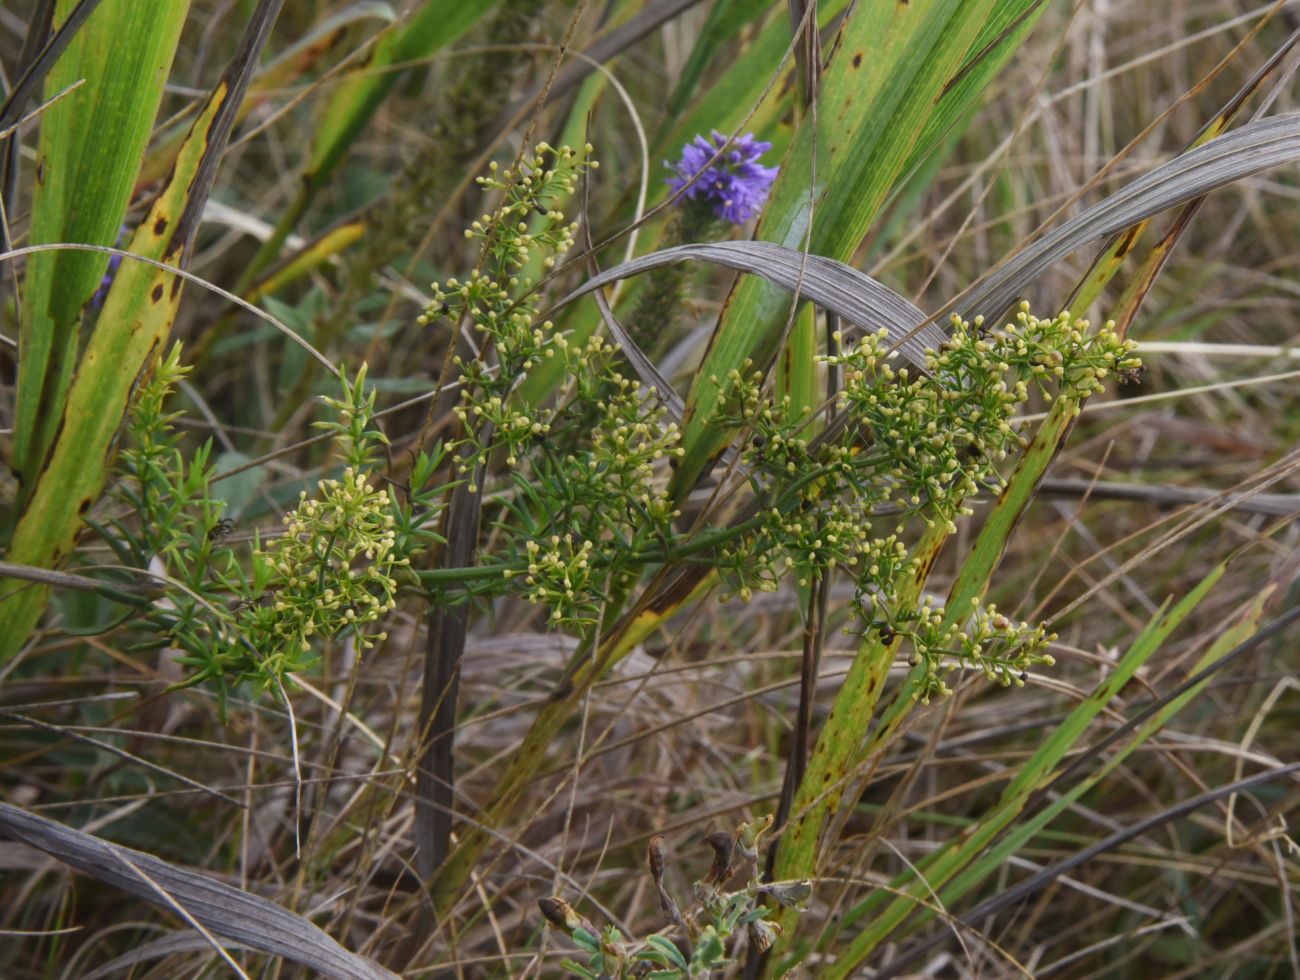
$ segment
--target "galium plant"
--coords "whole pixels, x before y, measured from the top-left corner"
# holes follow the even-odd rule
[[[754,262],[713,326],[689,247],[610,302],[646,356],[702,354],[677,417],[602,338],[592,309],[541,310],[547,263],[564,248],[572,165],[544,149],[485,176],[486,214],[467,242],[452,228],[467,161],[496,154],[528,105],[530,131],[596,135],[632,158],[631,117],[649,160],[675,159],[651,187],[640,250],[742,237],[756,220],[758,244],[727,242],[744,261],[790,244],[820,263],[868,261],[924,306],[988,311],[1046,288],[1042,275],[1072,252],[1101,247],[1070,296],[1075,311],[1103,305],[1146,338],[1294,345],[1284,326],[1250,315],[1267,276],[1199,276],[1229,244],[1258,271],[1290,267],[1285,206],[1243,226],[1214,191],[1300,154],[1284,64],[1293,39],[1271,4],[1229,54],[1204,28],[1222,2],[1156,25],[1203,41],[1090,79],[1098,38],[1150,36],[1141,3],[1085,22],[1038,0],[911,5],[903,17],[844,0],[813,5],[797,32],[779,5],[713,3],[645,49],[617,21],[594,25],[591,5],[415,0],[396,21],[377,5],[288,4],[205,0],[154,5],[108,0],[99,4],[16,3],[0,40],[6,75],[20,80],[7,100],[5,373],[0,478],[0,674],[9,747],[0,822],[66,841],[77,824],[196,866],[233,869],[263,911],[313,910],[287,947],[249,903],[188,903],[237,971],[268,972],[256,951],[310,961],[327,933],[407,975],[498,957],[508,973],[532,923],[499,912],[533,887],[538,860],[554,860],[610,905],[627,845],[596,851],[567,831],[601,816],[621,778],[634,814],[620,840],[717,815],[713,759],[742,800],[768,794],[778,753],[790,761],[773,876],[798,881],[870,862],[870,881],[841,879],[807,916],[758,909],[738,885],[648,946],[591,927],[581,966],[605,973],[602,945],[650,954],[635,970],[731,969],[740,933],[784,925],[767,968],[834,977],[909,970],[951,935],[932,910],[978,924],[1098,851],[1081,849],[1026,879],[1003,870],[1024,847],[1111,849],[1076,807],[1085,793],[1119,825],[1149,833],[1150,804],[1222,784],[1226,768],[1285,758],[1284,685],[1258,704],[1255,669],[1223,685],[1170,688],[1295,620],[1264,621],[1291,600],[1294,523],[1253,492],[1294,479],[1294,415],[1272,389],[1162,403],[1200,422],[1196,453],[1164,452],[1186,434],[1145,425],[1138,406],[1113,403],[1117,449],[1091,472],[1126,475],[1144,503],[1097,502],[1061,525],[1053,508],[1032,506],[1087,385],[1125,371],[1073,317],[1018,340],[1001,321],[960,326],[919,365],[858,334],[899,323],[825,307],[856,327],[829,343],[806,305],[791,321],[786,282]],[[1123,899],[1079,917],[1070,890],[1045,892],[1006,952],[1039,967],[1194,973],[1229,950],[1248,973],[1297,963],[1283,857],[1235,782],[1223,845],[1208,824],[1153,862],[1093,864],[1094,884]],[[166,956],[157,974],[211,971],[210,957],[120,931],[134,907],[68,901],[69,877],[12,879],[0,973],[87,972],[100,958]],[[311,442],[292,449],[308,476],[280,498],[257,457],[292,444],[320,377],[289,344],[231,308],[230,293],[299,329],[329,362],[366,363],[380,393],[434,393],[447,447],[407,449],[420,411],[387,414],[392,452],[377,431],[374,390],[359,371],[316,414],[337,429],[331,456]],[[171,335],[186,337],[195,388],[253,461],[242,473],[278,514],[227,507],[215,448],[182,439],[167,393],[180,358],[154,359]],[[236,726],[213,734],[202,711],[164,739],[124,692],[153,673],[129,651],[141,639],[187,658],[188,677],[230,698]],[[452,604],[469,637],[461,697],[444,687],[437,733],[412,718],[413,651]],[[469,778],[447,796],[448,861],[429,871],[427,836],[407,820],[409,769],[428,745]],[[1019,700],[1015,687],[1057,647],[1011,613],[997,570],[1004,554],[1065,643],[1106,656]],[[520,667],[483,698],[476,641],[505,629],[575,633],[573,659],[557,681],[519,645]],[[288,875],[284,781],[288,722],[313,768],[301,860]],[[547,41],[621,54],[620,77],[547,72]],[[666,651],[608,734],[614,666],[663,642]],[[847,614],[858,650],[825,713],[821,647]],[[604,230],[635,223],[642,200],[617,181],[591,196]],[[1250,717],[1251,759],[1185,747],[1171,769],[1163,729],[1233,745]],[[754,740],[715,739],[703,761],[675,751],[687,729],[724,720]],[[782,659],[803,632],[800,713],[787,739]],[[422,277],[444,283],[422,329],[392,284]],[[978,728],[985,761],[974,774],[928,754]],[[274,229],[248,262],[247,221],[206,201],[256,202]],[[600,753],[653,738],[668,764],[602,768]],[[818,349],[851,377],[822,421]],[[522,855],[562,818],[557,804],[526,805],[573,780],[563,839]],[[1038,390],[1054,402],[1024,450],[1015,417]],[[998,949],[970,938],[948,968],[986,974]],[[1174,512],[1166,481],[1210,495],[1236,483],[1243,492]],[[221,819],[213,789],[242,785],[253,820]],[[293,679],[318,669],[341,704],[299,697]],[[1240,463],[1232,434],[1260,423],[1247,452],[1279,452],[1277,464]],[[1150,133],[1080,186],[1117,133]],[[1075,98],[1138,108],[1109,127]],[[241,701],[267,691],[294,701],[295,719]],[[1024,91],[1054,92],[1063,113],[1025,113]],[[951,688],[976,695],[958,711],[923,712]],[[1156,242],[1142,242],[1150,218],[1188,204]],[[1070,208],[1027,241],[1016,236],[1063,199]],[[244,736],[249,753],[193,751],[193,746]],[[357,757],[353,730],[382,745],[375,767]],[[897,768],[901,735],[934,733]],[[1264,796],[1268,825],[1285,815],[1286,795]],[[1119,616],[1075,614],[1102,594]],[[1100,509],[1113,541],[1085,543]],[[427,371],[451,337],[461,361]],[[133,260],[80,251],[118,241]],[[1187,380],[1174,353],[1156,381]],[[722,477],[702,512],[698,477]],[[191,780],[179,794],[158,788],[154,775]],[[879,850],[906,821],[896,862]],[[758,617],[736,609],[772,587]],[[1015,699],[1026,717],[989,726]],[[601,102],[616,86],[635,116]],[[691,605],[709,592],[734,600],[713,609]],[[1157,280],[1160,316],[1140,315]],[[976,532],[956,556],[950,528]],[[117,549],[108,565],[86,526]],[[349,977],[376,972],[330,955]],[[972,361],[972,336],[999,367]],[[1162,452],[1125,452],[1135,434]],[[991,220],[959,221],[970,200]],[[776,170],[760,136],[783,144]],[[131,605],[119,619],[98,598]]]
[[[258,537],[244,557],[222,543],[225,525],[210,491],[206,447],[186,466],[176,448],[161,403],[183,372],[175,349],[141,391],[122,462],[144,533],[140,553],[162,556],[177,584],[149,613],[148,628],[181,650],[197,681],[278,688],[317,660],[317,643],[346,635],[363,650],[385,639],[383,621],[404,585],[436,603],[513,594],[547,609],[549,625],[589,633],[603,608],[627,599],[645,570],[681,561],[707,564],[722,576],[725,596],[775,590],[788,578],[802,586],[833,570],[854,582],[858,629],[905,641],[924,675],[914,694],[922,701],[951,693],[945,677],[956,669],[975,670],[1001,686],[1021,685],[1028,667],[1052,663],[1044,628],[1011,620],[989,605],[954,611],[900,597],[899,589],[916,567],[911,525],[952,530],[974,494],[1001,488],[1000,463],[1025,443],[1014,416],[1033,390],[1076,406],[1111,377],[1137,369],[1132,343],[1067,313],[1041,320],[1024,307],[1001,329],[953,318],[945,345],[928,353],[924,370],[898,366],[884,330],[837,338],[841,351],[820,359],[844,374],[837,401],[841,422],[814,439],[807,436],[811,419],[768,395],[759,372],[734,370],[725,380],[720,422],[748,433],[740,460],[753,500],[742,518],[726,527],[679,531],[664,477],[680,452],[679,431],[656,392],[630,377],[619,352],[598,335],[578,344],[538,314],[538,293],[524,269],[549,267],[573,242],[574,226],[560,208],[588,163],[570,148],[541,145],[514,169],[494,169],[479,183],[498,203],[466,232],[480,244],[480,267],[439,287],[422,321],[467,322],[480,341],[478,355],[457,358],[461,430],[450,475],[441,466],[443,447],[418,455],[406,490],[385,483],[375,467],[386,437],[373,424],[375,393],[367,389],[365,366],[327,404],[341,469],[321,479],[283,520],[283,533]],[[410,560],[431,543],[447,480],[492,481],[485,509],[494,519],[474,577],[454,568],[413,573]],[[518,390],[531,371],[558,358],[565,381],[550,406],[527,403]]]
[[[718,554],[732,591],[747,599],[755,590],[774,591],[787,573],[802,585],[833,568],[852,579],[860,596],[856,605],[862,628],[909,640],[914,662],[927,668],[916,697],[951,693],[941,676],[958,667],[973,668],[1002,685],[1022,684],[1026,668],[1052,659],[1043,649],[1052,638],[1041,628],[1011,621],[991,607],[976,607],[952,617],[928,601],[920,605],[899,603],[897,589],[917,562],[906,546],[908,521],[955,530],[954,520],[971,513],[967,500],[982,490],[999,491],[1003,483],[997,464],[1025,443],[1013,416],[1035,386],[1047,400],[1058,396],[1077,406],[1107,378],[1138,368],[1133,342],[1121,340],[1110,323],[1095,333],[1067,312],[1045,321],[1032,315],[1025,304],[1006,328],[989,331],[980,317],[973,324],[954,317],[944,348],[927,353],[926,371],[894,366],[885,331],[864,334],[842,352],[819,359],[845,372],[837,404],[847,422],[814,453],[805,431],[810,417],[790,418],[788,398],[779,403],[763,396],[761,374],[731,371],[722,405],[722,419],[751,433],[744,456],[758,508],[750,532],[726,544]]]
[[[548,626],[588,637],[627,603],[647,571],[688,562],[712,570],[724,583],[723,595],[746,599],[790,581],[803,586],[834,572],[853,581],[857,630],[904,644],[920,678],[912,694],[922,702],[951,693],[948,676],[969,669],[1002,686],[1022,685],[1029,666],[1052,663],[1045,628],[1007,618],[991,604],[950,611],[905,591],[917,568],[916,528],[951,532],[976,493],[1001,489],[1001,463],[1026,443],[1015,415],[1034,392],[1076,408],[1108,378],[1134,371],[1139,361],[1109,323],[1098,331],[1067,313],[1041,320],[1024,307],[1002,328],[953,318],[944,345],[928,352],[923,368],[900,366],[883,330],[835,337],[838,352],[819,359],[842,373],[835,423],[811,437],[812,416],[775,397],[751,365],[712,381],[724,390],[718,422],[742,433],[738,465],[750,502],[729,525],[681,528],[666,476],[683,449],[659,392],[632,378],[620,351],[597,333],[580,344],[541,315],[535,279],[572,245],[574,229],[561,208],[590,162],[570,148],[542,145],[510,169],[494,168],[479,184],[497,203],[466,231],[479,245],[479,262],[467,277],[437,285],[421,322],[463,324],[477,339],[471,354],[455,356],[459,434],[450,444],[416,454],[409,479],[400,487],[379,472],[387,439],[374,423],[376,398],[363,367],[326,404],[337,464],[284,516],[280,533],[257,534],[243,552],[226,543],[230,526],[213,494],[206,446],[186,464],[162,406],[184,371],[175,348],[141,390],[128,429],[122,494],[138,513],[140,534],[120,536],[119,547],[164,562],[167,587],[142,624],[192,669],[184,684],[210,683],[224,702],[233,687],[245,683],[283,695],[295,674],[312,668],[324,643],[344,638],[363,652],[386,639],[384,622],[404,591],[433,604],[512,596],[545,608]],[[723,892],[719,873],[700,883],[691,913],[676,913],[680,942],[657,936],[634,948],[608,930],[568,929],[590,958],[575,971],[647,970],[663,976],[701,976],[725,964],[731,935],[744,927],[756,949],[765,949],[780,933],[765,904],[778,898],[755,872],[740,891]],[[412,559],[433,542],[448,488],[458,480],[483,495],[488,528],[472,569],[412,570]],[[556,361],[562,366],[560,385],[546,402],[526,401],[520,390],[533,371]],[[748,849],[760,831],[741,830]],[[557,904],[553,923],[572,918]]]
[[[120,496],[137,511],[136,530],[117,520],[116,549],[133,551],[136,562],[160,561],[165,571],[163,597],[151,607],[141,626],[158,637],[153,643],[179,649],[179,662],[193,671],[182,684],[210,683],[224,700],[232,687],[244,682],[281,692],[294,674],[316,663],[315,643],[346,635],[363,651],[386,638],[378,623],[396,605],[397,573],[436,536],[427,527],[436,515],[435,497],[421,491],[401,500],[391,488],[376,488],[375,455],[386,439],[372,424],[375,395],[366,389],[364,366],[351,381],[343,375],[341,397],[323,399],[336,417],[319,425],[334,433],[343,466],[340,473],[319,480],[314,495],[302,490],[296,507],[284,517],[280,534],[256,534],[244,555],[225,542],[233,528],[211,490],[210,443],[201,447],[187,465],[172,426],[177,416],[162,409],[175,384],[186,374],[177,344],[142,387],[126,429],[127,447],[120,456]],[[413,476],[427,478],[440,462],[441,449],[416,457]]]

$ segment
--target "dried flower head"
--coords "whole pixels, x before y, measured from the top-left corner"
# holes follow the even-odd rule
[[[667,180],[675,193],[685,188],[685,197],[710,205],[719,218],[738,224],[743,223],[760,210],[766,200],[779,168],[763,166],[759,161],[762,154],[771,149],[771,143],[756,140],[751,132],[728,145],[728,137],[714,129],[711,142],[701,135],[685,145],[680,159],[676,162],[664,161],[677,175]],[[720,151],[727,151],[710,165],[710,161]]]

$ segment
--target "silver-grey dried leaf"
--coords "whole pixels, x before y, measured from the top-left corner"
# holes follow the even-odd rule
[[[337,980],[396,980],[396,975],[367,959],[348,951],[310,921],[268,900],[197,873],[177,867],[147,853],[123,847],[8,804],[0,803],[0,835],[35,847],[99,881],[111,885],[151,905],[171,911],[172,907],[132,868],[137,869],[162,888],[173,901],[213,934],[257,950],[279,956]]]

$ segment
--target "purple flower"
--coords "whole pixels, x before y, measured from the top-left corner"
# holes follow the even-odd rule
[[[760,210],[766,200],[779,168],[762,166],[758,161],[759,157],[771,147],[771,143],[756,140],[751,132],[736,140],[712,165],[706,166],[718,151],[728,146],[728,137],[714,129],[711,142],[698,135],[683,148],[681,159],[676,162],[664,161],[677,174],[667,181],[675,193],[688,185],[684,195],[691,200],[701,200],[710,205],[719,218],[738,224],[743,223]]]

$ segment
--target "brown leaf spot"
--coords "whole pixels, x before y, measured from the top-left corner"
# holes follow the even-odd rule
[[[854,68],[858,68],[862,65],[863,56],[863,52],[856,52],[852,59],[852,65]]]
[[[157,236],[162,236],[168,227],[168,219],[164,216],[160,216],[155,223],[153,227],[153,233]]]
[[[164,292],[164,286],[159,282],[150,293],[152,302],[157,303],[162,299]]]
[[[1135,245],[1142,230],[1140,226],[1129,229],[1121,238],[1116,247],[1115,256],[1118,259],[1123,259]]]

